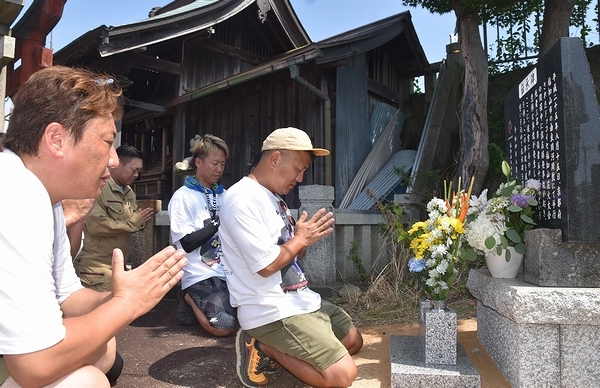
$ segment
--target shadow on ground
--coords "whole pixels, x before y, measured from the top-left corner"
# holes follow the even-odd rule
[[[117,336],[117,347],[124,359],[124,370],[117,383],[118,388],[125,388],[211,387],[243,387],[236,374],[235,335],[223,338],[216,338],[209,335],[199,326],[180,326],[176,319],[177,300],[173,299],[163,299],[152,311],[134,321]],[[284,369],[270,376],[270,387],[303,388],[307,386]]]

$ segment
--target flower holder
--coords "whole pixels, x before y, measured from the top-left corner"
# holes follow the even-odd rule
[[[457,316],[455,311],[447,308],[438,310],[433,308],[425,311],[425,318],[424,329],[425,344],[424,348],[425,356],[425,364],[457,365]]]

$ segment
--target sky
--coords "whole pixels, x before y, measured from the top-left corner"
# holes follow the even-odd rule
[[[445,58],[445,47],[450,41],[450,34],[454,32],[455,20],[454,14],[437,15],[420,8],[410,8],[402,5],[402,0],[291,0],[293,8],[312,41],[318,41],[375,21],[409,10],[420,42],[430,63],[437,62]],[[47,40],[46,46],[53,48],[55,52],[86,32],[102,25],[114,26],[146,19],[150,10],[155,6],[163,6],[171,2],[168,0],[68,0],[65,5],[62,17]],[[24,14],[26,8],[31,4],[32,0],[25,0],[25,7],[18,18]]]

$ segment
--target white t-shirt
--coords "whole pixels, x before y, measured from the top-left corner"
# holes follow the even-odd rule
[[[273,262],[280,253],[279,244],[290,238],[284,219],[286,215],[281,212],[278,197],[254,180],[244,177],[230,188],[224,196],[220,214],[221,223],[220,234],[223,250],[222,262],[226,277],[232,306],[237,308],[237,316],[242,328],[246,330],[258,327],[290,316],[312,312],[318,310],[321,304],[320,295],[307,287],[303,287],[293,291],[286,292],[282,289],[284,282],[280,271],[266,278],[257,273]]]
[[[210,220],[211,215],[207,205],[205,194],[182,185],[173,195],[168,205],[168,209],[170,221],[171,239],[178,248],[182,248],[179,240],[189,234],[204,227],[206,220]],[[225,280],[225,277],[221,263],[221,248],[218,232],[205,244],[186,254],[189,263],[183,268],[184,274],[182,281],[182,290],[200,281],[215,276]],[[216,194],[216,201],[217,215],[221,204],[223,194]],[[208,196],[212,201],[212,193]]]
[[[60,305],[72,292],[83,288],[73,268],[63,212],[60,203],[52,206],[46,189],[35,175],[26,168],[20,158],[9,150],[0,153],[0,182],[5,182],[0,189],[0,307],[0,354],[20,354],[33,352],[50,347],[64,339],[67,330],[63,325]]]

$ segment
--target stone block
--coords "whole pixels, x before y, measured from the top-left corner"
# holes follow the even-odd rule
[[[456,365],[457,355],[457,318],[456,313],[453,309],[439,310],[431,310],[425,310],[424,336],[425,342],[424,351],[426,364],[433,364]]]
[[[492,278],[487,270],[470,270],[467,286],[471,293],[478,301],[477,308],[478,338],[496,364],[513,387],[600,387],[600,355],[597,350],[600,345],[600,288],[539,287],[525,282],[521,276],[514,279],[504,279]]]
[[[391,387],[396,388],[410,387],[415,388],[429,388],[433,387],[456,388],[477,388],[481,386],[479,373],[461,346],[457,346],[457,361],[455,365],[434,365],[426,364],[423,351],[423,336],[408,336],[392,335],[390,339],[391,363]]]
[[[540,228],[526,232],[526,251],[524,261],[523,279],[527,282],[540,286],[559,287],[600,287],[600,243],[585,243],[563,242],[561,229],[552,229]]]
[[[496,364],[513,387],[560,387],[560,369],[559,336],[558,325],[545,325],[523,324],[519,325],[478,301],[477,310],[477,319],[478,325],[477,332],[478,338]]]

